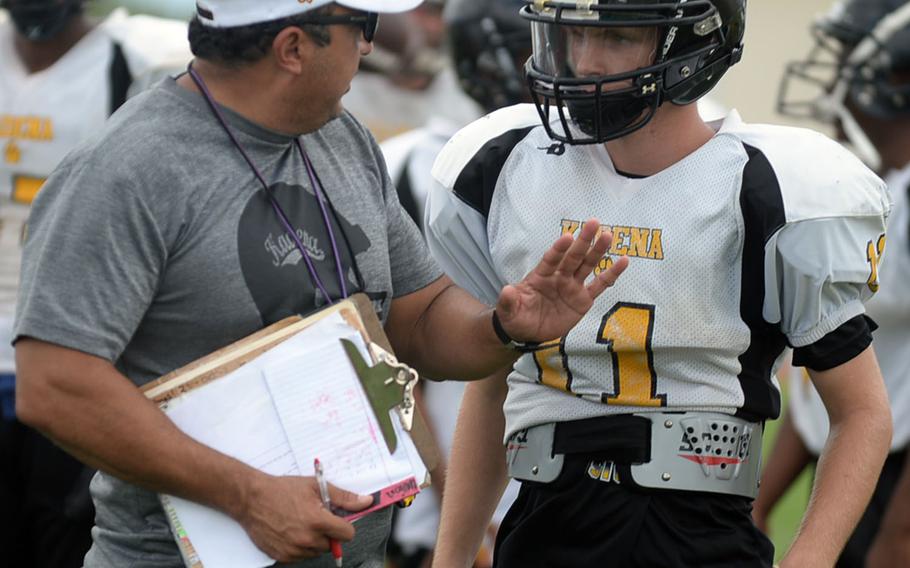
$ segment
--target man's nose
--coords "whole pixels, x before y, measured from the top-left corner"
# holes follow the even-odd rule
[[[366,41],[366,39],[361,35],[359,42],[360,55],[364,56],[368,55],[373,51],[373,46],[372,42]]]

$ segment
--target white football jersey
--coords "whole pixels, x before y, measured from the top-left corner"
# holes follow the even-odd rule
[[[617,173],[603,145],[571,146],[549,140],[533,106],[516,106],[494,113],[460,131],[446,146],[433,168],[436,181],[426,213],[431,250],[455,280],[492,305],[504,283],[521,281],[560,234],[576,234],[582,221],[595,216],[613,233],[614,243],[598,269],[606,268],[617,255],[630,256],[631,264],[620,280],[597,300],[594,307],[555,347],[519,358],[509,379],[509,394],[505,406],[507,434],[538,424],[633,412],[698,410],[724,412],[758,420],[777,417],[780,409],[779,392],[771,377],[785,346],[809,346],[864,311],[863,304],[876,287],[878,254],[867,255],[883,238],[890,201],[882,181],[836,143],[810,130],[744,124],[734,110],[717,126],[717,134],[698,150],[662,172],[640,179]]]
[[[4,13],[0,13],[0,157],[0,373],[13,371],[13,352],[9,344],[19,276],[19,259],[30,205],[44,181],[66,154],[83,140],[100,132],[110,112],[111,100],[110,68],[115,54],[114,41],[120,46],[132,79],[129,94],[137,92],[167,74],[182,69],[191,58],[185,23],[142,16],[127,17],[120,9],[108,17],[52,66],[40,72],[29,74],[21,62],[13,45],[15,30]]]
[[[892,450],[904,449],[910,441],[910,295],[908,287],[910,280],[910,164],[902,170],[892,172],[885,177],[894,203],[889,221],[886,251],[880,267],[880,289],[866,305],[868,314],[880,327],[874,333],[876,354],[888,393],[893,420]],[[826,410],[819,396],[802,368],[795,367],[791,372],[789,385],[790,391],[789,409],[796,429],[807,448],[815,455],[819,455],[826,441],[829,424]]]

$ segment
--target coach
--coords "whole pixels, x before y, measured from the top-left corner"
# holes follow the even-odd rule
[[[513,362],[517,355],[494,333],[492,311],[453,286],[429,258],[418,231],[401,208],[373,138],[339,104],[363,55],[369,54],[378,12],[412,9],[420,0],[246,0],[199,0],[189,35],[196,60],[185,75],[167,80],[125,105],[100,136],[70,155],[52,175],[34,205],[25,250],[15,335],[20,384],[17,396],[19,416],[100,472],[91,484],[98,515],[86,567],[181,567],[181,558],[154,493],[166,492],[217,508],[239,521],[260,549],[281,562],[318,557],[327,549],[328,538],[353,539],[354,527],[322,509],[312,478],[268,476],[188,439],[139,391],[138,386],[289,315],[307,313],[357,291],[370,295],[399,357],[430,375],[481,377]],[[562,237],[523,281],[504,290],[496,308],[503,330],[516,340],[541,341],[563,335],[590,307],[594,298],[616,279],[626,263],[585,283],[594,264],[607,250],[609,235],[595,236],[598,224],[591,221],[578,239]],[[381,566],[389,513],[385,510],[358,523],[358,535],[346,549],[346,562],[354,566]],[[333,502],[354,511],[365,506],[365,499],[333,488]]]

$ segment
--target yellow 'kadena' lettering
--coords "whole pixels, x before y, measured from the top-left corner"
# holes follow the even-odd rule
[[[52,121],[47,118],[36,116],[24,116],[0,115],[0,138],[19,139],[38,141],[48,141],[53,140],[54,134]]]
[[[608,254],[618,256],[624,255],[635,258],[643,258],[655,260],[664,260],[662,241],[662,229],[620,225],[611,226],[601,225],[601,231],[608,230],[612,233],[613,239]],[[561,219],[560,235],[575,234],[583,226],[581,221],[569,219]],[[599,231],[597,237],[601,236]]]
[[[656,375],[653,364],[653,354],[651,348],[655,307],[651,305],[626,303],[617,303],[603,318],[597,341],[608,346],[611,353],[614,383],[613,394],[603,393],[602,401],[609,404],[626,406],[659,407],[666,405],[666,394],[657,394],[656,389]]]
[[[627,254],[631,257],[647,257],[648,253],[648,238],[651,231],[646,228],[630,227],[630,234],[629,232],[630,241]]]
[[[664,256],[662,244],[662,229],[653,229],[651,241],[648,251],[647,256],[650,259],[663,260]]]
[[[867,260],[870,265],[870,274],[867,283],[870,290],[874,293],[879,290],[878,268],[885,249],[886,239],[885,234],[881,234],[876,241],[870,240],[867,244]]]

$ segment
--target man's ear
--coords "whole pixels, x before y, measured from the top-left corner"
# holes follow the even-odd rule
[[[308,62],[312,59],[318,47],[311,37],[299,27],[289,26],[280,31],[273,41],[272,48],[276,63],[279,67],[291,73],[300,75]]]

